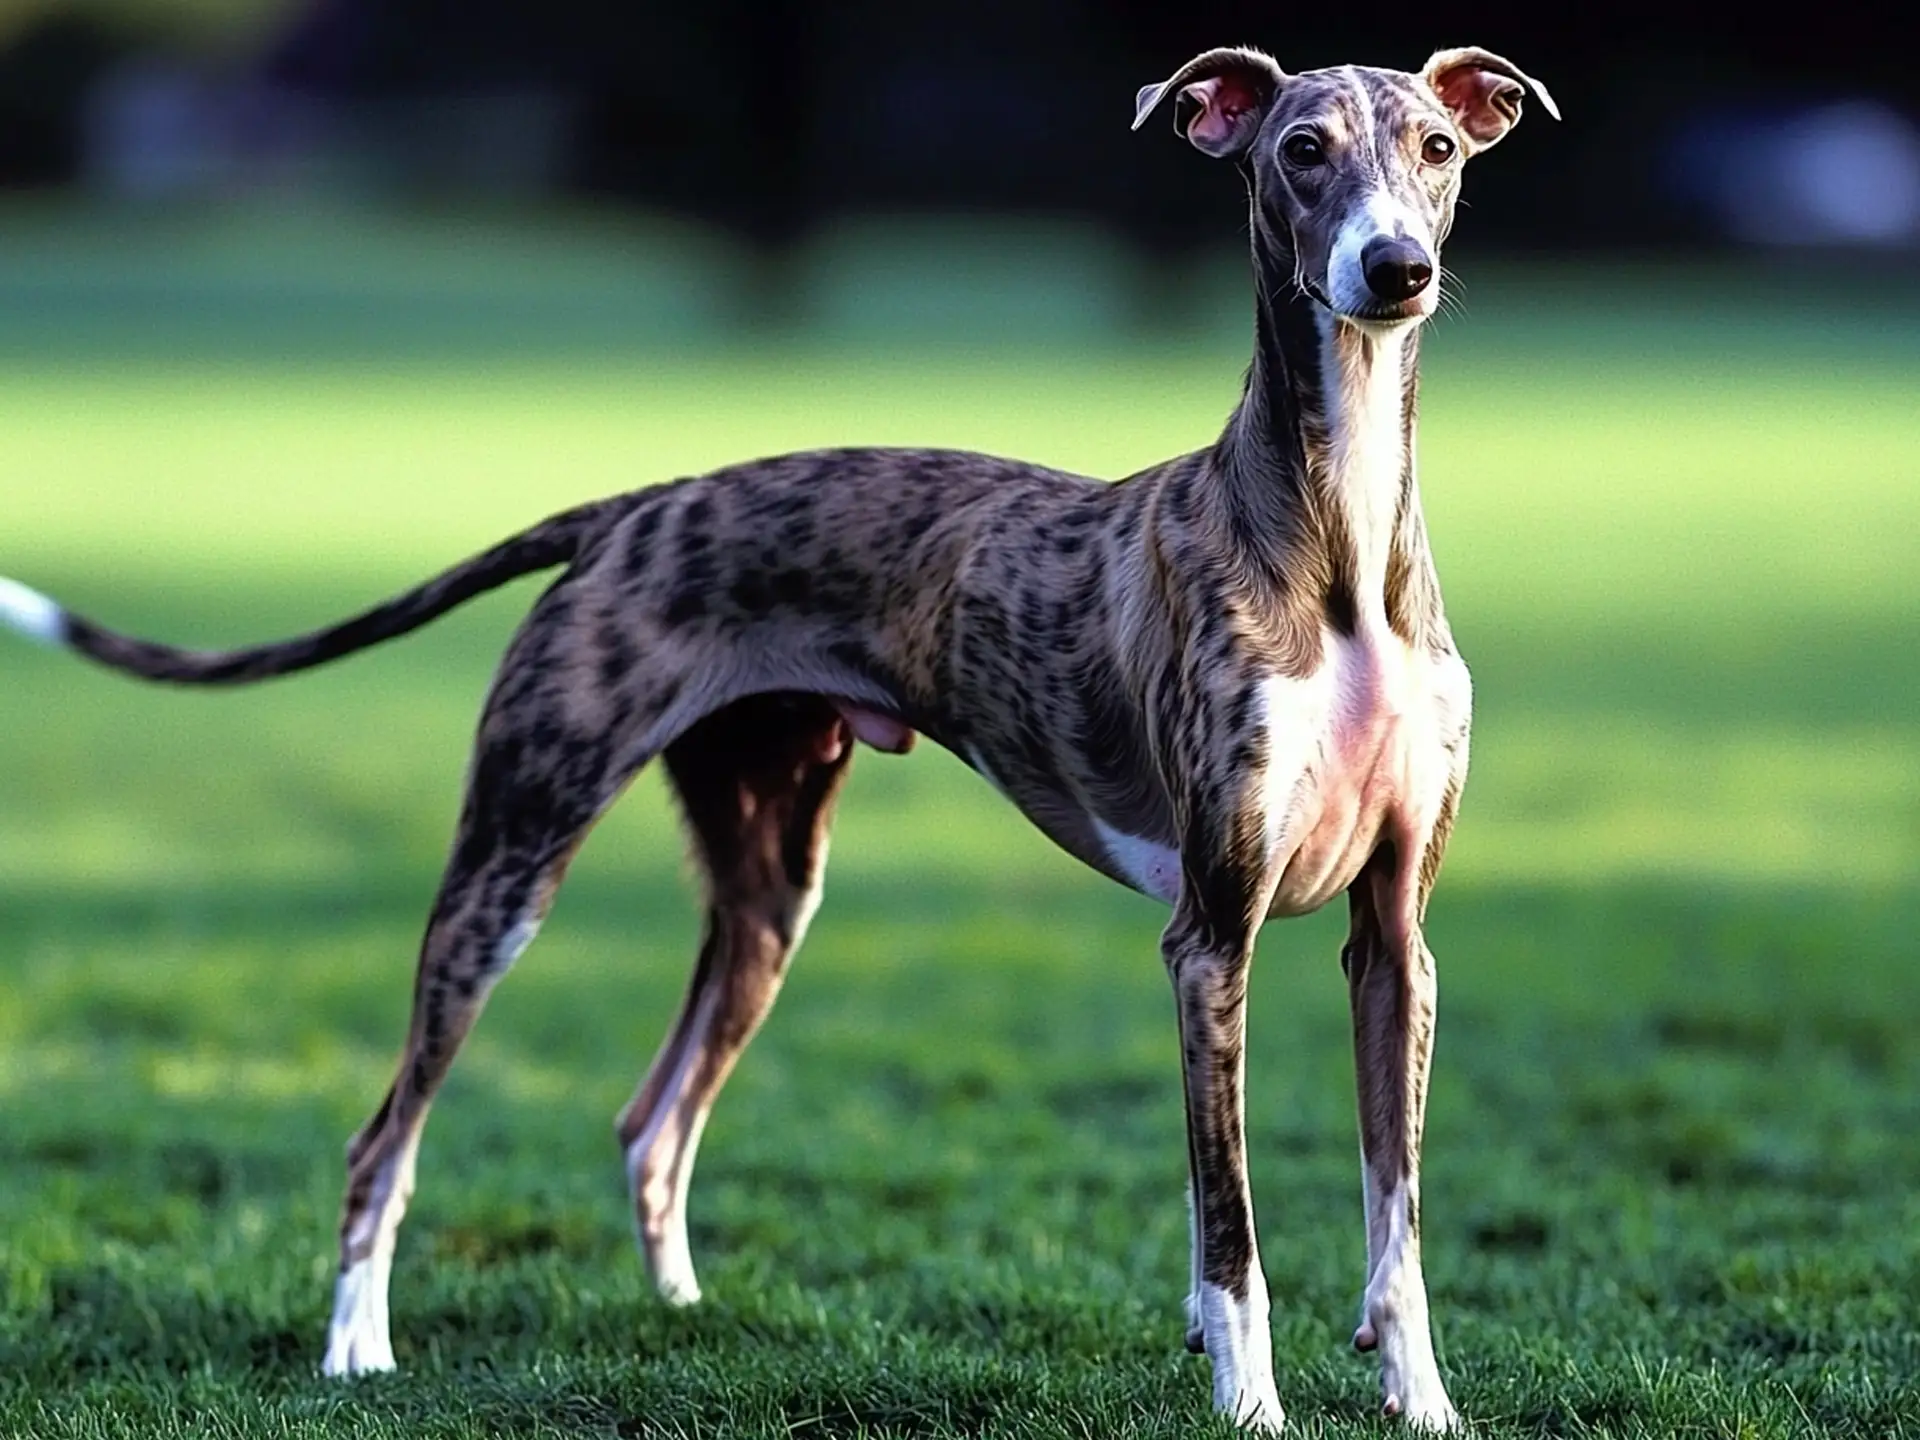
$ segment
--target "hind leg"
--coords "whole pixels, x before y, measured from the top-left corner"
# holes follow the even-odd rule
[[[531,623],[507,658],[483,719],[457,837],[423,941],[413,997],[411,1022],[395,1079],[380,1106],[348,1147],[348,1177],[340,1231],[340,1268],[323,1370],[330,1376],[393,1369],[387,1290],[397,1232],[413,1188],[415,1159],[430,1104],[494,985],[533,938],[576,847],[633,767],[613,764],[613,739],[579,712],[546,663],[560,609],[551,605],[544,628]]]
[[[686,1192],[703,1126],[716,1095],[770,1008],[819,898],[833,804],[850,757],[852,739],[831,704],[812,696],[758,696],[734,704],[701,722],[666,750],[666,763],[682,802],[708,891],[705,934],[682,1011],[638,1090],[618,1120],[641,1252],[660,1295],[675,1303],[693,1303],[700,1295],[687,1242]]]

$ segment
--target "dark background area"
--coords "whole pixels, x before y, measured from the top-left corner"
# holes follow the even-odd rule
[[[1188,0],[1180,5],[1004,0],[940,6],[752,0],[620,5],[581,0],[351,0],[29,3],[0,23],[0,188],[92,185],[146,194],[316,183],[414,197],[491,191],[600,199],[710,222],[760,246],[784,246],[841,214],[969,211],[1097,220],[1161,257],[1218,235],[1220,178],[1179,147],[1128,134],[1132,94],[1198,50],[1220,43],[1257,43],[1294,70],[1352,61],[1416,68],[1433,48],[1472,42],[1502,52],[1551,86],[1568,122],[1544,144],[1539,121],[1472,185],[1474,244],[1529,252],[1700,248],[1742,239],[1908,246],[1920,229],[1920,154],[1914,64],[1882,22],[1841,8],[1769,19],[1756,10],[1546,6],[1449,10],[1406,4],[1294,7]],[[1799,191],[1823,186],[1868,206],[1865,220],[1776,224],[1745,211],[1833,205]]]

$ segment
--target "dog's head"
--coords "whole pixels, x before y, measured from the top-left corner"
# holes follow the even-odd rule
[[[1545,88],[1502,57],[1474,48],[1440,51],[1417,73],[1347,66],[1289,76],[1269,56],[1254,50],[1224,47],[1198,55],[1167,80],[1138,91],[1134,129],[1171,96],[1176,127],[1199,151],[1240,162],[1252,191],[1257,243],[1283,242],[1300,289],[1340,317],[1369,325],[1417,324],[1438,306],[1439,245],[1451,225],[1465,159],[1496,144],[1518,122],[1529,89],[1556,119],[1559,111]]]

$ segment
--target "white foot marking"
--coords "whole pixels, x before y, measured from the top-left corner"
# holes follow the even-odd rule
[[[376,1251],[375,1255],[354,1264],[337,1278],[334,1307],[322,1371],[328,1377],[347,1377],[394,1370],[395,1364],[391,1347],[388,1305],[391,1251]]]
[[[1411,1235],[1406,1191],[1397,1189],[1381,1197],[1368,1196],[1369,1221],[1385,1231],[1362,1303],[1361,1322],[1353,1340],[1358,1349],[1377,1349],[1380,1357],[1384,1412],[1404,1417],[1409,1424],[1436,1432],[1458,1429],[1462,1420],[1448,1398],[1433,1352],[1427,1296],[1416,1244]]]
[[[697,1145],[697,1134],[684,1137],[678,1154],[670,1158],[664,1184],[660,1177],[647,1174],[644,1167],[658,1132],[651,1124],[627,1151],[627,1170],[636,1205],[636,1238],[644,1263],[660,1297],[673,1306],[689,1306],[703,1298],[690,1251],[685,1208],[685,1182],[691,1167],[691,1149]]]
[[[711,985],[699,994],[687,1028],[687,1038],[642,1129],[625,1151],[625,1166],[635,1207],[637,1244],[659,1295],[673,1305],[694,1304],[702,1297],[691,1257],[686,1224],[686,1187],[706,1116],[684,1114],[684,1092],[701,1057],[720,993]]]
[[[656,1240],[642,1234],[641,1245],[647,1266],[652,1275],[658,1295],[671,1306],[682,1307],[698,1304],[702,1295],[692,1261],[684,1217],[682,1213],[674,1216]]]
[[[1278,1398],[1273,1371],[1268,1296],[1263,1276],[1256,1267],[1248,1276],[1244,1298],[1235,1298],[1220,1286],[1208,1282],[1199,1285],[1198,1307],[1206,1350],[1213,1367],[1214,1409],[1233,1418],[1243,1428],[1277,1433],[1284,1427],[1284,1413]]]
[[[56,647],[64,645],[66,638],[66,617],[63,608],[47,596],[9,579],[0,576],[0,624],[12,629],[41,644]]]

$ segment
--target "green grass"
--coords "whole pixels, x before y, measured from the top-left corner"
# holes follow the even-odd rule
[[[436,1109],[394,1281],[399,1376],[344,1387],[318,1380],[343,1142],[381,1093],[404,1022],[414,942],[446,841],[474,710],[525,586],[387,652],[263,691],[205,697],[142,690],[18,645],[0,651],[0,1433],[27,1435],[1147,1435],[1208,1433],[1206,1362],[1181,1353],[1184,1157],[1170,1001],[1154,943],[1162,913],[1061,858],[948,756],[865,757],[843,808],[825,905],[783,1000],[715,1113],[693,1195],[694,1242],[709,1300],[684,1314],[655,1303],[632,1251],[611,1123],[672,1014],[696,940],[671,815],[648,779],[595,836],[542,940],[503,987]],[[1625,281],[1562,312],[1566,276],[1497,285],[1430,343],[1422,474],[1452,611],[1479,685],[1474,780],[1430,923],[1444,996],[1426,1175],[1426,1257],[1452,1395],[1486,1435],[1884,1435],[1920,1432],[1920,966],[1920,674],[1911,629],[1920,598],[1912,323],[1697,297],[1679,311]],[[1216,337],[1097,351],[918,352],[792,343],[486,359],[114,361],[108,351],[0,371],[0,567],[128,628],[203,644],[260,637],[332,617],[561,504],[763,451],[854,440],[959,443],[1117,474],[1207,438],[1231,402],[1240,344]],[[1338,916],[1270,928],[1252,995],[1250,1145],[1284,1401],[1304,1434],[1375,1434],[1374,1364],[1346,1352],[1363,1262]]]

